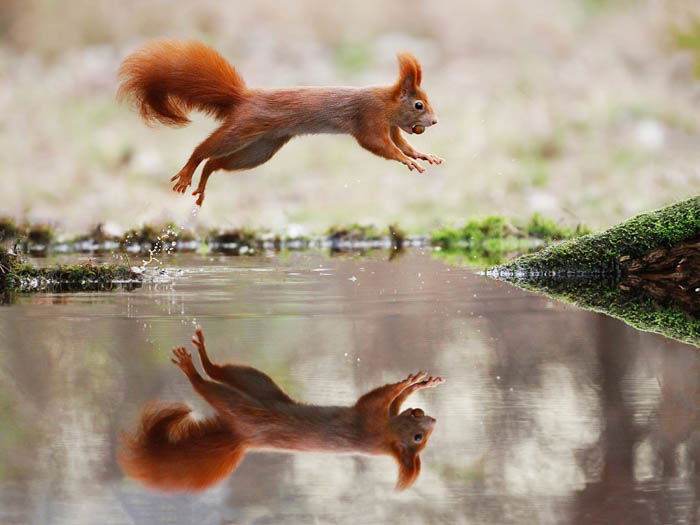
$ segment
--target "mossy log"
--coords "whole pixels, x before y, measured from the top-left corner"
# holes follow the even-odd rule
[[[619,275],[623,273],[623,262],[629,259],[638,259],[653,250],[671,248],[700,235],[700,195],[670,206],[654,211],[638,215],[620,224],[602,232],[585,235],[575,239],[558,243],[550,246],[534,254],[525,255],[489,270],[489,274],[500,278],[563,275]]]
[[[635,217],[603,232],[589,235],[548,247],[534,254],[522,256],[488,271],[489,275],[512,283],[524,289],[530,290],[617,318],[641,330],[655,332],[700,347],[700,197],[696,197],[671,206]]]

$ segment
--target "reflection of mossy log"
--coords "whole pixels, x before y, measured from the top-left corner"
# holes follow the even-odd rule
[[[700,235],[700,197],[696,197],[652,212],[641,214],[605,231],[591,234],[550,246],[534,254],[525,255],[495,268],[490,273],[501,277],[518,276],[597,274],[617,274],[621,272],[621,260],[640,258],[652,250],[661,248],[668,249],[686,240]]]
[[[524,289],[546,294],[551,297],[569,302],[583,308],[607,314],[624,322],[640,330],[658,333],[700,347],[700,318],[694,317],[675,303],[661,303],[640,289],[623,289],[615,278],[604,279],[580,278],[572,277],[566,278],[556,277],[554,278],[539,278],[513,281],[516,285]]]
[[[141,276],[132,271],[130,267],[123,265],[95,265],[88,263],[77,265],[60,265],[44,268],[38,268],[24,261],[20,257],[0,248],[0,291],[30,291],[49,290],[72,291],[109,289],[119,284],[124,284],[132,286],[140,284]]]

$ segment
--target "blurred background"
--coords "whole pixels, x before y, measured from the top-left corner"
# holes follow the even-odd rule
[[[424,85],[441,122],[411,142],[420,150],[444,156],[447,162],[420,175],[361,150],[351,137],[330,135],[295,139],[264,166],[248,172],[214,174],[208,187],[207,200],[195,220],[199,227],[255,226],[282,231],[294,225],[313,233],[334,224],[359,221],[383,226],[395,221],[414,233],[489,213],[525,218],[536,210],[563,222],[604,227],[629,216],[697,193],[700,175],[700,6],[696,0],[542,0],[538,2],[475,0],[421,1],[277,2],[138,0],[111,1],[1,0],[0,15],[0,214],[53,224],[63,231],[83,231],[101,221],[121,230],[147,222],[190,220],[194,198],[173,194],[169,180],[215,124],[201,115],[187,129],[147,128],[128,107],[115,103],[116,71],[122,58],[153,37],[196,38],[211,44],[237,67],[250,86],[389,84],[396,78],[395,51],[406,49],[418,56],[424,67]]]

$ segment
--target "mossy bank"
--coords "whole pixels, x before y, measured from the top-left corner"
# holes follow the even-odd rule
[[[142,277],[139,273],[133,271],[129,266],[112,264],[100,265],[89,263],[73,265],[57,265],[43,268],[39,268],[23,260],[18,256],[0,247],[0,292],[6,293],[18,291],[23,292],[52,290],[57,291],[79,291],[108,290],[118,286],[125,286],[132,287],[140,285]]]

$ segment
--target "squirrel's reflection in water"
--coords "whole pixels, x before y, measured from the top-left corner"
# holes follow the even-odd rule
[[[436,420],[417,408],[398,411],[409,395],[422,388],[433,387],[444,381],[439,377],[427,377],[425,372],[412,373],[404,380],[377,388],[360,397],[353,406],[317,406],[298,403],[285,394],[269,376],[254,368],[236,365],[218,365],[211,362],[207,354],[202,331],[198,329],[192,341],[199,352],[204,370],[214,381],[204,379],[195,368],[190,354],[183,347],[174,349],[173,361],[187,376],[193,387],[216,411],[216,416],[198,422],[190,416],[191,409],[183,404],[147,406],[142,415],[139,427],[135,433],[126,437],[119,458],[124,471],[130,476],[151,487],[163,490],[200,490],[212,485],[233,471],[248,450],[262,449],[391,455],[396,459],[399,469],[397,489],[402,490],[413,484],[420,473],[420,453],[428,442]]]

